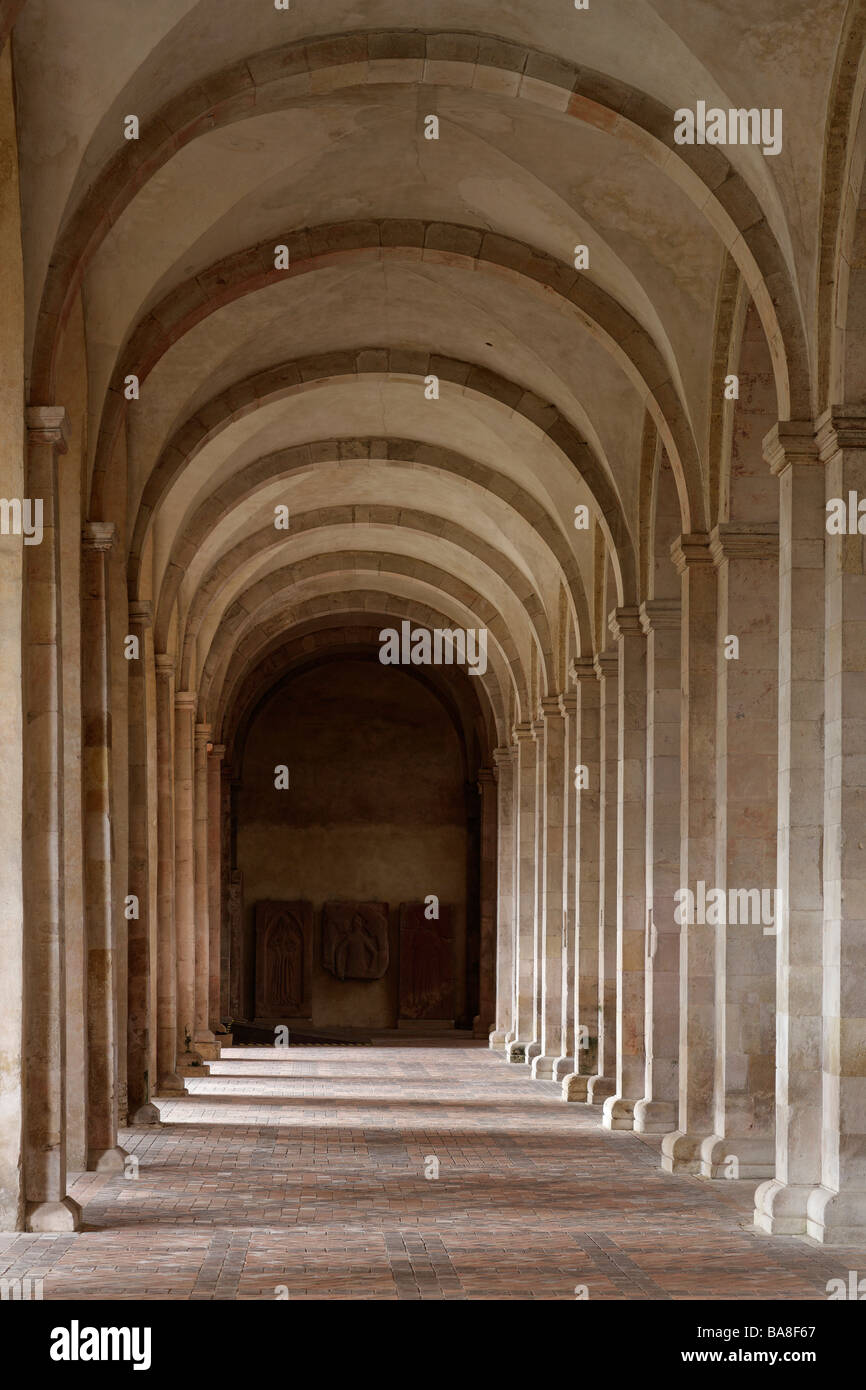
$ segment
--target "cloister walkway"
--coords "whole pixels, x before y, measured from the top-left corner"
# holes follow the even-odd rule
[[[753,1183],[663,1175],[653,1146],[632,1134],[603,1132],[597,1110],[562,1103],[558,1085],[531,1080],[525,1067],[507,1065],[481,1043],[424,1040],[352,1046],[232,1049],[189,1085],[189,1097],[160,1103],[161,1127],[123,1131],[131,1176],[79,1175],[70,1191],[84,1208],[85,1228],[75,1235],[0,1234],[0,1277],[43,1277],[44,1299],[472,1299],[573,1300],[582,1288],[590,1299],[825,1299],[827,1281],[866,1268],[866,1250],[824,1247],[802,1238],[768,1238],[751,1228]]]

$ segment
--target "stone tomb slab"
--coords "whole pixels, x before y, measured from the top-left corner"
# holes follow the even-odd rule
[[[260,901],[255,908],[255,1011],[257,1018],[312,1018],[312,1002],[313,906],[310,902]]]

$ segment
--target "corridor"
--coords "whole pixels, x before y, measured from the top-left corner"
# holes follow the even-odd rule
[[[562,1103],[558,1084],[533,1081],[526,1066],[507,1065],[481,1042],[383,1037],[371,1045],[228,1049],[204,1077],[188,1080],[188,1097],[158,1101],[163,1125],[122,1131],[128,1175],[88,1173],[75,1176],[69,1192],[84,1208],[80,1232],[54,1235],[0,1234],[0,1278],[42,1278],[44,1299],[538,1299],[827,1299],[827,1281],[866,1268],[866,1249],[821,1246],[807,1239],[764,1236],[752,1227],[753,1182],[710,1182],[660,1171],[656,1140],[601,1129],[590,1106]]]

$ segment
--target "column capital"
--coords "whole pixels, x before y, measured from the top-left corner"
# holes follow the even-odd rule
[[[561,712],[564,716],[573,717],[577,714],[578,699],[576,690],[561,694],[559,697],[559,703]]]
[[[128,606],[130,624],[147,629],[152,626],[153,616],[153,608],[151,600],[131,600]]]
[[[212,733],[212,727],[209,723],[197,722],[194,729],[194,736],[197,745],[207,745],[210,741]]]
[[[194,691],[177,691],[175,694],[175,709],[194,712],[197,704],[197,693]]]
[[[596,653],[594,659],[594,667],[596,678],[600,680],[617,676],[618,670],[618,653],[614,651],[605,651],[600,653]]]
[[[545,720],[562,717],[561,697],[558,693],[541,699],[539,706],[540,712]]]
[[[209,750],[209,754],[216,762],[220,762],[224,759],[226,751],[226,744],[212,744]]]
[[[513,731],[513,737],[517,743],[530,741],[534,741],[535,737],[532,724],[525,722],[514,726]]]
[[[480,795],[483,795],[484,787],[495,787],[496,781],[496,777],[494,769],[485,767],[480,769],[477,774],[477,788]]]
[[[679,601],[675,599],[653,599],[642,602],[639,610],[641,624],[644,632],[648,634],[652,631],[660,629],[679,630],[681,623],[681,606]]]
[[[58,453],[66,453],[68,449],[69,422],[64,406],[34,406],[26,408],[26,424],[29,441],[35,443],[48,443],[54,445]]]
[[[866,404],[836,404],[820,416],[815,425],[816,442],[821,463],[826,463],[841,449],[866,449]]]
[[[718,524],[710,534],[710,551],[715,564],[720,565],[723,560],[736,557],[749,558],[772,558],[779,555],[779,529],[777,523],[759,523],[755,525],[730,522]]]
[[[582,681],[597,681],[597,674],[595,669],[594,658],[590,656],[581,656],[572,661],[570,669],[571,678],[578,684]]]
[[[777,476],[790,464],[819,464],[814,422],[810,420],[800,421],[781,421],[768,432],[763,441],[763,455],[773,474]]]
[[[513,745],[495,747],[492,756],[496,768],[505,764],[509,764],[513,761],[514,749]]]
[[[111,550],[117,538],[117,527],[113,522],[91,521],[86,521],[82,529],[82,545],[85,550],[106,553]]]
[[[608,617],[608,628],[616,642],[627,633],[643,633],[638,606],[625,606],[613,610]]]
[[[712,565],[713,561],[710,552],[709,536],[705,533],[690,533],[682,535],[675,540],[671,546],[670,554],[678,574],[682,575],[688,568],[704,565]]]
[[[171,654],[165,653],[155,653],[155,668],[157,677],[161,677],[166,680],[175,674],[175,659]]]

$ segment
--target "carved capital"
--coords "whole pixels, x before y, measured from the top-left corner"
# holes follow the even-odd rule
[[[594,660],[593,656],[581,656],[573,660],[571,665],[570,672],[572,678],[576,684],[582,681],[595,681],[597,677]]]
[[[226,745],[222,744],[212,744],[209,749],[210,756],[216,761],[220,762],[224,759],[226,751]]]
[[[681,606],[678,600],[670,599],[656,599],[643,602],[640,606],[640,620],[644,632],[648,634],[654,630],[663,629],[676,630],[680,628],[681,622]]]
[[[763,455],[773,474],[777,476],[787,467],[792,464],[819,464],[819,460],[814,423],[808,419],[803,421],[781,421],[770,430],[763,440]]]
[[[614,678],[618,673],[618,655],[616,651],[607,651],[595,654],[594,661],[595,676],[598,680]]]
[[[559,695],[559,703],[561,712],[564,716],[575,717],[577,712],[578,700],[576,690]]]
[[[710,536],[710,551],[715,564],[720,565],[723,560],[737,557],[746,558],[772,558],[779,555],[779,531],[777,523],[764,523],[749,525],[728,522],[721,524],[714,528]]]
[[[194,712],[197,705],[197,693],[194,691],[177,691],[174,698],[175,708],[180,711],[189,712]]]
[[[704,533],[691,533],[682,535],[675,540],[671,547],[671,557],[678,574],[682,575],[687,568],[713,564],[708,535]]]
[[[532,723],[524,722],[513,727],[513,737],[516,743],[534,741],[535,736]]]
[[[859,450],[866,449],[866,404],[841,404],[833,407],[824,413],[816,423],[816,442],[820,461],[825,464],[841,450]]]
[[[169,679],[175,675],[175,659],[171,654],[163,653],[155,653],[155,667],[157,678]]]
[[[107,553],[112,549],[117,537],[117,529],[115,523],[96,521],[86,521],[82,530],[82,545],[85,550],[103,553]]]
[[[68,445],[69,423],[65,408],[58,406],[33,406],[26,409],[26,424],[29,442],[53,444],[58,454],[67,453]]]
[[[130,624],[147,630],[152,626],[153,616],[152,602],[148,600],[131,600],[128,606]]]
[[[639,609],[635,606],[628,606],[615,609],[608,616],[608,628],[616,642],[624,635],[630,633],[642,633]]]

